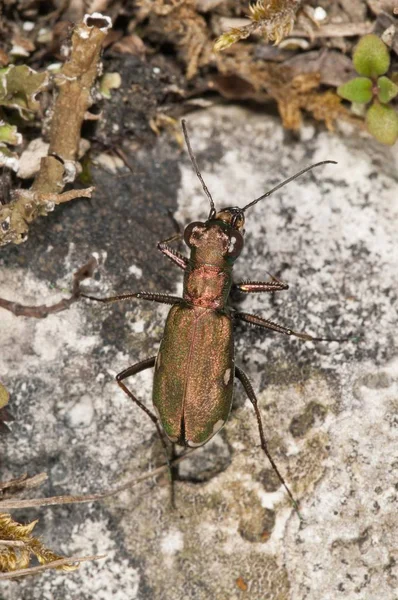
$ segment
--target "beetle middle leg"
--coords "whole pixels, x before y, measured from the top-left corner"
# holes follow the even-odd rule
[[[270,292],[281,291],[289,289],[289,285],[281,281],[275,277],[271,275],[271,281],[249,281],[241,282],[234,284],[234,288],[244,293],[253,293]]]
[[[111,297],[104,298],[100,298],[85,294],[81,293],[80,296],[87,299],[99,302],[106,304],[133,299],[135,298],[147,300],[161,303],[173,305],[181,302],[182,298],[174,296],[167,294],[151,292],[139,292],[135,293],[131,293],[123,294]]]
[[[257,420],[260,438],[261,447],[271,464],[271,465],[288,494],[296,511],[301,519],[301,517],[298,508],[298,504],[291,492],[277,466],[268,449],[263,427],[261,415],[258,406],[258,401],[252,386],[247,376],[244,371],[237,367],[235,367],[235,375],[242,384],[248,397],[254,408]]]
[[[139,400],[123,382],[124,379],[139,373],[147,369],[154,367],[156,360],[156,356],[144,360],[131,366],[124,370],[116,376],[116,380],[119,386],[139,408],[146,413],[155,425],[162,444],[169,472],[171,485],[170,490],[171,507],[175,507],[173,479],[173,468],[169,456],[169,451],[160,426],[158,417]]]

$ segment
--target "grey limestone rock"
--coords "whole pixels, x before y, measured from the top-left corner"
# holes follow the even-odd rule
[[[333,158],[339,163],[314,170],[258,204],[247,213],[245,250],[236,265],[236,279],[266,280],[268,271],[290,284],[288,292],[233,298],[242,310],[260,314],[296,330],[349,341],[309,343],[239,325],[236,334],[236,362],[245,369],[257,392],[270,450],[300,504],[303,521],[298,518],[259,447],[256,418],[238,383],[231,420],[212,442],[181,464],[181,479],[176,482],[176,511],[170,511],[167,476],[152,478],[112,498],[97,503],[15,512],[19,520],[39,518],[39,532],[48,546],[63,554],[107,553],[106,560],[85,564],[73,573],[48,572],[37,578],[3,583],[0,595],[5,600],[103,600],[250,599],[261,600],[397,600],[398,352],[397,344],[398,222],[397,154],[352,131],[333,135],[307,125],[297,140],[286,134],[276,118],[227,105],[191,115],[188,120],[192,146],[217,206],[243,205],[312,162]],[[11,434],[1,439],[1,480],[44,470],[50,477],[40,493],[48,495],[98,492],[153,469],[164,461],[152,424],[115,385],[114,374],[157,351],[167,307],[138,301],[104,308],[82,300],[67,311],[36,321],[1,311],[1,377],[11,394],[10,410],[16,417]],[[1,260],[1,296],[24,303],[54,303],[68,290],[73,272],[95,252],[101,261],[98,274],[84,284],[86,291],[103,296],[141,290],[181,293],[181,273],[156,251],[156,242],[174,233],[167,209],[183,224],[207,218],[208,204],[185,153],[164,135],[153,148],[132,153],[133,173],[96,170],[96,199],[71,202],[37,224],[25,246],[4,249]],[[147,371],[129,382],[140,398],[151,404],[151,374]]]

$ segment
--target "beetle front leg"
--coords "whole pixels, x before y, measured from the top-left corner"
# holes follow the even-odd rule
[[[168,244],[181,239],[182,237],[181,233],[177,233],[165,240],[158,243],[157,248],[176,265],[184,270],[187,268],[189,260],[179,252],[172,249],[168,246]]]
[[[239,312],[235,312],[233,315],[234,318],[247,322],[252,325],[257,326],[261,328],[270,330],[285,334],[285,335],[294,336],[305,341],[336,341],[338,342],[347,341],[346,339],[314,337],[304,332],[297,332],[273,322],[252,314]]]
[[[298,509],[298,503],[295,499],[285,481],[279,470],[268,449],[267,443],[265,438],[261,415],[258,406],[258,401],[252,386],[246,374],[239,368],[235,366],[235,375],[242,384],[248,397],[254,408],[257,420],[260,438],[261,446],[271,464],[271,465],[288,494],[296,511],[301,519],[301,516]]]
[[[151,357],[133,365],[124,370],[116,376],[116,380],[119,386],[139,408],[145,412],[156,426],[157,432],[161,441],[166,459],[171,484],[170,493],[171,507],[175,507],[174,497],[173,474],[173,469],[169,457],[168,448],[162,433],[158,417],[144,405],[127,387],[123,382],[124,379],[139,373],[149,368],[153,368],[156,361],[156,357]]]

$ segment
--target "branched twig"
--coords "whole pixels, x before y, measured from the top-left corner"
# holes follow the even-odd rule
[[[50,143],[47,157],[42,159],[41,168],[33,184],[33,189],[42,192],[60,192],[65,184],[65,179],[70,180],[76,170],[75,162],[78,154],[81,127],[88,110],[93,103],[92,91],[98,72],[102,45],[111,24],[109,18],[95,13],[90,17],[86,15],[82,23],[78,24],[73,31],[70,58],[64,65],[60,73],[56,75],[55,82],[58,88],[58,93],[54,106],[54,115],[51,122]]]
[[[43,193],[39,191],[20,189],[15,190],[12,194],[14,200],[0,209],[0,246],[5,245],[12,241],[15,243],[21,243],[27,239],[27,233],[29,224],[40,216],[46,216],[49,212],[53,211],[56,205],[73,199],[82,197],[91,198],[93,187],[77,190],[72,190],[62,193],[47,192]]]
[[[48,479],[48,475],[44,472],[38,474],[31,477],[28,477],[27,473],[22,474],[21,476],[12,480],[5,482],[0,482],[0,495],[7,489],[9,494],[14,495],[26,489],[30,489],[38,487]]]
[[[58,90],[53,108],[48,155],[41,160],[41,165],[30,192],[25,190],[18,190],[10,203],[0,208],[0,246],[12,243],[19,244],[26,240],[29,224],[39,216],[43,216],[53,209],[55,205],[79,197],[91,197],[92,188],[62,194],[65,185],[74,181],[78,171],[77,159],[79,146],[81,127],[90,107],[93,103],[92,90],[99,71],[100,56],[103,42],[111,25],[111,19],[94,12],[92,16],[86,15],[81,23],[76,26],[72,34],[70,58],[64,65],[60,73],[53,77]]]
[[[0,501],[0,510],[14,510],[24,508],[36,508],[46,506],[69,504],[85,503],[99,500],[116,495],[123,491],[140,483],[150,478],[155,477],[168,470],[168,465],[164,465],[140,476],[129,480],[115,489],[96,494],[86,495],[54,496],[54,497],[20,500],[8,500]],[[174,465],[186,459],[196,449],[190,449],[183,454],[170,462]]]
[[[69,298],[65,298],[53,305],[27,306],[1,298],[0,299],[0,307],[10,311],[17,316],[24,316],[36,318],[44,318],[51,314],[60,312],[67,309],[80,298],[80,284],[83,280],[92,276],[97,264],[97,260],[92,256],[89,261],[78,270],[74,275],[72,293]]]

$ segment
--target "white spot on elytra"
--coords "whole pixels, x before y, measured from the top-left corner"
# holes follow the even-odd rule
[[[202,446],[205,442],[196,443],[191,441],[192,440],[187,440],[187,444],[189,447],[194,448]]]
[[[224,424],[224,420],[221,419],[217,421],[213,427],[213,435],[217,433],[222,427]]]
[[[230,383],[231,370],[229,367],[225,372],[223,380],[225,385],[228,385],[229,381]]]

